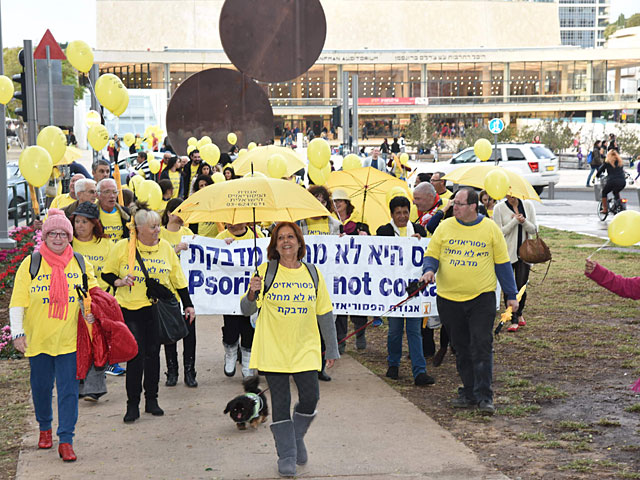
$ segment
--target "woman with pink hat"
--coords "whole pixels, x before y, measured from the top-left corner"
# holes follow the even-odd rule
[[[79,262],[85,263],[88,289],[98,286],[90,262],[84,262],[82,257],[75,257],[70,243],[73,238],[72,225],[61,210],[51,208],[42,227],[43,242],[38,253],[24,259],[16,274],[10,305],[11,330],[14,346],[29,359],[31,370],[30,379],[34,408],[40,431],[38,448],[49,450],[52,446],[52,395],[54,380],[56,385],[58,408],[58,418],[59,456],[65,461],[76,461],[76,456],[72,447],[75,427],[78,415],[78,395],[79,383],[76,377],[76,352],[79,311],[82,301],[78,289],[83,286],[83,270]],[[93,323],[93,316],[89,314],[85,317],[88,323]]]

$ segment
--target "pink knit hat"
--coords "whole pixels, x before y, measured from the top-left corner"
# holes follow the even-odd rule
[[[65,214],[62,210],[53,208],[48,210],[48,217],[42,226],[43,238],[51,231],[58,229],[66,232],[68,236],[68,240],[72,242],[73,236],[73,229],[71,223],[67,218]]]

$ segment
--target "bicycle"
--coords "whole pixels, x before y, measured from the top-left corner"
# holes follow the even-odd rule
[[[602,200],[598,201],[597,209],[597,213],[600,221],[605,221],[608,215],[610,214],[614,216],[619,213],[626,210],[628,199],[620,197],[620,193],[616,196],[611,193],[607,197],[608,203],[608,208],[607,212],[602,212]],[[602,176],[600,179],[600,184],[601,192],[604,187],[606,183],[606,177]],[[625,172],[625,184],[631,177],[629,173]]]

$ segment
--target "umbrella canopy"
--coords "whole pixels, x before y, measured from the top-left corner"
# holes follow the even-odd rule
[[[192,195],[179,206],[173,213],[180,217],[187,223],[210,222],[214,221],[232,224],[256,222],[289,221],[293,222],[301,219],[329,215],[327,209],[312,195],[302,187],[291,181],[260,177],[247,177],[210,185]]]
[[[306,165],[302,158],[295,153],[292,149],[279,146],[268,145],[254,148],[235,160],[231,165],[236,175],[243,176],[251,171],[251,165],[253,162],[253,171],[257,171],[268,175],[268,170],[267,166],[269,158],[273,155],[278,154],[282,156],[285,162],[286,168],[286,177],[290,176],[301,169],[305,168]]]
[[[412,199],[411,192],[406,182],[372,167],[365,167],[344,171],[332,172],[325,186],[331,190],[338,188],[344,189],[349,195],[353,206],[362,216],[362,221],[368,225],[373,235],[378,227],[389,223],[391,219],[387,197],[387,193],[397,185],[406,191],[408,200]]]
[[[489,164],[479,164],[460,167],[443,177],[443,178],[457,184],[470,186],[478,188],[484,188],[484,181],[487,175],[493,170],[498,169],[502,171],[508,176],[509,180],[510,189],[508,194],[521,199],[528,199],[541,201],[531,184],[519,174],[515,172],[502,167]]]
[[[62,159],[53,166],[66,165],[70,164],[74,161],[82,157],[82,151],[75,147],[67,146],[66,151]]]

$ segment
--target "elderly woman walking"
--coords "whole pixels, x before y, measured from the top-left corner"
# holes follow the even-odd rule
[[[31,368],[30,381],[35,412],[40,431],[38,446],[41,450],[52,448],[52,395],[54,380],[57,389],[59,454],[64,461],[75,461],[76,457],[72,445],[78,414],[79,383],[76,377],[76,355],[78,322],[81,300],[76,287],[83,287],[83,273],[86,273],[88,289],[97,286],[92,266],[79,255],[75,256],[70,243],[73,238],[73,230],[70,222],[61,210],[51,209],[42,229],[44,242],[37,253],[25,259],[17,270],[10,306],[11,331],[15,348],[28,358]],[[87,322],[94,323],[93,315],[86,315]]]
[[[339,357],[331,301],[323,278],[315,266],[300,261],[306,253],[303,233],[295,223],[281,222],[274,228],[267,251],[269,262],[258,266],[258,276],[251,279],[248,292],[240,301],[243,314],[249,316],[259,310],[253,344],[250,366],[265,375],[271,393],[272,413],[273,422],[271,428],[275,440],[278,457],[278,469],[281,476],[295,476],[297,465],[307,464],[307,452],[303,439],[316,414],[316,407],[319,397],[318,373],[321,368],[321,334],[326,346],[326,364],[330,369]],[[293,420],[291,419],[290,392],[290,376],[295,381],[298,391],[298,402],[294,407]],[[295,303],[295,309],[288,299],[295,297],[303,300]]]
[[[121,308],[125,322],[135,338],[138,345],[138,355],[127,363],[126,387],[127,395],[127,410],[123,419],[125,423],[132,423],[139,418],[139,402],[144,385],[145,403],[145,412],[157,416],[163,416],[164,412],[157,403],[160,365],[160,347],[157,325],[158,320],[154,317],[151,301],[147,296],[146,280],[139,263],[143,262],[148,275],[178,294],[182,302],[187,319],[192,323],[195,318],[195,311],[188,293],[187,282],[174,249],[166,240],[159,239],[160,225],[160,217],[155,211],[149,210],[143,205],[139,205],[134,214],[135,234],[132,238],[120,240],[116,245],[102,272],[102,278],[110,285],[117,288],[116,297]],[[135,250],[138,258],[131,269],[129,264],[130,248]]]

